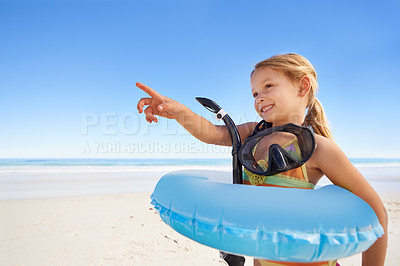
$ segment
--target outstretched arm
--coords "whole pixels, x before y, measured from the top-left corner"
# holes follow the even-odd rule
[[[375,212],[380,222],[384,229],[385,234],[374,243],[367,251],[363,252],[362,259],[362,266],[377,266],[384,265],[386,254],[388,237],[387,236],[387,232],[388,218],[386,210],[378,194],[377,193],[362,175],[352,164],[347,157],[334,142],[324,138],[320,137],[319,138],[317,149],[315,150],[318,166],[323,173],[335,184],[348,190],[362,199],[370,205]]]
[[[136,83],[136,86],[145,92],[151,97],[146,97],[139,100],[137,107],[139,113],[143,113],[143,107],[148,106],[144,110],[144,114],[146,115],[146,119],[149,123],[154,122],[158,122],[157,116],[159,116],[170,119],[174,119],[188,131],[188,132],[201,141],[210,144],[229,146],[231,145],[231,141],[228,130],[225,126],[215,125],[206,119],[196,114],[184,105],[176,101],[162,95],[153,89],[141,83]],[[247,123],[238,126],[239,133],[243,139],[249,135],[257,123]]]

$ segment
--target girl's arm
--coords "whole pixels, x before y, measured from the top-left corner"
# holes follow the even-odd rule
[[[201,141],[210,144],[222,145],[227,146],[231,146],[231,139],[227,128],[223,125],[215,125],[206,119],[196,114],[184,105],[176,101],[161,95],[150,87],[140,83],[136,83],[136,85],[150,96],[139,100],[137,107],[139,113],[142,113],[144,106],[148,105],[144,112],[146,116],[146,120],[150,123],[153,122],[159,122],[155,115],[170,119],[174,119],[188,131],[188,132]],[[250,123],[247,123],[237,126],[240,135],[242,140],[248,137],[257,124],[255,121]]]
[[[366,251],[362,255],[362,266],[369,266],[367,265],[375,266],[384,265],[386,254],[388,237],[387,236],[388,216],[385,208],[378,194],[377,193],[362,175],[352,164],[346,156],[333,141],[316,135],[318,147],[315,151],[315,157],[317,161],[318,168],[336,185],[348,190],[362,199],[370,205],[375,212],[380,222],[384,229],[385,234],[380,238]]]

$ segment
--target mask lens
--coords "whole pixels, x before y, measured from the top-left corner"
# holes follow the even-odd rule
[[[287,132],[274,132],[269,135],[263,137],[259,139],[258,144],[256,144],[252,150],[254,156],[254,160],[259,164],[266,170],[267,170],[270,157],[275,161],[276,165],[279,169],[284,169],[289,162],[286,158],[288,153],[292,157],[297,160],[301,160],[301,154],[299,150],[298,142],[295,134]]]
[[[300,166],[309,159],[313,152],[315,144],[313,134],[308,128],[297,126],[292,124],[288,124],[283,126],[274,128],[270,128],[258,133],[246,140],[242,148],[239,153],[239,157],[244,167],[251,172],[262,175],[271,175],[289,170]]]

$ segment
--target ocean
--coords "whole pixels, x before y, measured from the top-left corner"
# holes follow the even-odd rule
[[[195,158],[191,159],[187,159],[0,159],[0,170],[5,167],[64,167],[87,166],[96,166],[101,167],[105,166],[116,167],[133,167],[137,166],[140,167],[169,166],[189,166],[193,165],[202,166],[227,166],[231,165],[231,159],[206,159],[208,158],[200,159]],[[400,158],[350,158],[350,161],[357,167],[387,167],[400,166]]]
[[[0,159],[0,169],[3,167],[19,167],[34,166],[45,167],[52,166],[56,167],[58,166],[62,167],[77,166],[109,166],[120,167],[127,166],[131,167],[138,166],[148,166],[150,167],[155,166],[200,165],[228,165],[231,163],[231,159]],[[400,159],[399,162],[400,165]]]
[[[190,159],[185,159],[0,159],[0,200],[31,198],[58,197],[125,193],[146,192],[151,192],[160,178],[165,174],[172,171],[189,169],[231,171],[232,159]],[[400,191],[400,159],[386,158],[353,158],[349,159],[367,179],[374,184],[386,187]],[[318,184],[325,185],[330,183],[327,178]]]

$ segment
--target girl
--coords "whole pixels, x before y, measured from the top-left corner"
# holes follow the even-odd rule
[[[294,54],[276,55],[258,63],[251,74],[251,86],[254,99],[254,107],[263,120],[277,126],[292,123],[299,125],[311,126],[315,133],[316,148],[312,156],[303,167],[299,174],[283,173],[276,177],[283,179],[288,175],[292,181],[294,177],[296,182],[282,182],[286,187],[305,188],[313,188],[324,174],[336,185],[346,189],[363,199],[372,207],[385,231],[385,235],[379,239],[366,251],[362,255],[362,266],[371,265],[375,266],[384,265],[387,246],[387,226],[388,220],[385,208],[380,198],[371,186],[334,142],[321,103],[316,99],[317,83],[317,74],[309,61],[300,55]],[[158,121],[155,115],[175,120],[195,137],[205,143],[230,146],[231,142],[228,130],[224,125],[214,125],[207,120],[195,114],[187,107],[173,100],[161,95],[146,85],[139,83],[135,84],[151,97],[140,99],[137,106],[139,113],[143,113],[143,107],[147,106],[144,112],[149,123]],[[255,259],[253,265],[336,265],[336,261],[312,263],[286,263]],[[243,141],[255,131],[259,130],[256,121],[238,125],[239,135]],[[271,186],[268,182],[268,178],[252,175],[249,171],[244,171],[244,184]]]

